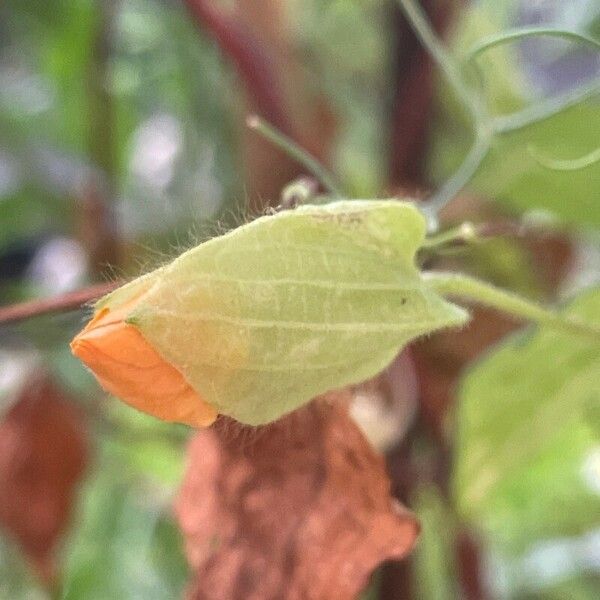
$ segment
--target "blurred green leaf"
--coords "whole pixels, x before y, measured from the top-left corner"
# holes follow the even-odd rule
[[[586,577],[572,578],[554,585],[538,591],[519,594],[514,596],[514,600],[597,600],[600,587],[600,576],[592,574]]]
[[[421,535],[414,554],[416,577],[416,584],[419,592],[417,597],[421,600],[452,600],[457,598],[458,591],[455,578],[454,563],[455,517],[437,489],[433,487],[421,489],[413,505],[421,525]]]
[[[454,481],[455,498],[460,512],[465,519],[483,528],[497,541],[515,548],[541,537],[575,534],[594,524],[600,508],[599,444],[600,438],[600,423],[594,410],[600,398],[600,341],[542,329],[520,334],[501,346],[468,373],[462,383],[457,418],[457,448]],[[579,296],[567,310],[567,314],[598,322],[600,313],[600,288]]]
[[[37,235],[49,232],[56,233],[62,233],[70,226],[69,211],[65,211],[65,202],[49,191],[45,193],[38,188],[28,185],[22,188],[19,192],[9,197],[0,198],[0,210],[2,214],[0,221],[0,252],[13,242],[19,239],[32,239]]]
[[[114,435],[104,441],[115,457],[133,473],[137,473],[166,489],[175,489],[182,479],[184,468],[183,460],[184,444],[192,430],[186,426],[167,423],[131,408],[115,398],[109,397],[106,401],[106,417],[116,431]]]
[[[180,597],[187,577],[187,565],[183,555],[179,533],[170,512],[171,489],[157,484],[154,477],[148,477],[147,472],[153,470],[151,463],[159,453],[149,450],[151,438],[143,448],[134,442],[128,445],[128,455],[117,445],[108,443],[103,450],[98,470],[85,488],[79,519],[68,545],[63,583],[62,600],[104,600],[108,598],[126,598],[130,600],[167,600]],[[138,465],[130,459],[135,447],[139,456]]]
[[[497,139],[490,154],[473,184],[474,188],[520,212],[536,209],[545,209],[567,224],[600,228],[600,162],[575,171],[556,171],[543,167],[527,149],[532,146],[541,153],[559,160],[572,160],[586,155],[598,148],[600,127],[600,104],[595,101],[588,101],[551,118],[518,131],[504,135]]]
[[[47,600],[47,595],[40,583],[35,577],[32,570],[26,562],[20,548],[11,540],[5,539],[1,530],[0,533],[0,600],[24,599],[29,600]]]
[[[557,172],[542,167],[528,149],[532,146],[542,154],[561,160],[577,159],[597,150],[600,127],[600,105],[597,98],[582,103],[550,118],[519,130],[496,137],[491,151],[470,186],[475,191],[500,202],[512,211],[519,212],[542,210],[549,212],[565,224],[586,228],[600,228],[600,205],[598,193],[600,186],[600,164],[593,164],[581,170]],[[530,81],[537,66],[525,64],[517,44],[493,49],[477,61],[484,75],[483,85],[490,112],[494,115],[505,115],[535,102],[540,93]],[[471,127],[462,107],[458,106],[444,81],[440,81],[438,89],[439,113],[433,135],[430,168],[432,177],[440,183],[457,168],[471,143]],[[486,1],[465,12],[455,30],[451,45],[457,56],[463,56],[467,49],[484,40],[499,34],[513,23],[514,15],[501,13]],[[550,41],[566,48],[577,48],[576,44]]]

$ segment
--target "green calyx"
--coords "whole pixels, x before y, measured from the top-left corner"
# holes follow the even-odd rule
[[[547,323],[565,324],[561,317],[482,282],[455,275],[423,273],[416,267],[416,253],[427,244],[425,218],[414,203],[386,200],[356,200],[304,206],[260,218],[187,251],[170,264],[124,286],[101,301],[99,307],[115,308],[131,303],[126,320],[135,326],[164,359],[176,367],[192,387],[221,413],[253,426],[273,421],[323,393],[368,379],[384,369],[404,346],[416,338],[446,327],[462,326],[469,318],[466,310],[446,300],[444,296],[459,296],[489,304],[519,317]],[[569,325],[576,330],[586,329],[584,324]]]

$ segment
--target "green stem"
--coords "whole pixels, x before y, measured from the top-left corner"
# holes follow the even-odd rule
[[[427,204],[423,206],[423,212],[430,218],[438,214],[467,184],[474,176],[488,154],[490,150],[493,137],[492,132],[482,123],[477,129],[475,142],[460,166],[450,178],[443,184],[439,190],[428,199]]]
[[[431,27],[419,4],[414,0],[398,0],[400,7],[419,38],[444,74],[459,99],[469,111],[475,134],[475,140],[468,154],[459,168],[433,196],[423,206],[423,210],[430,222],[437,226],[437,214],[462,190],[475,174],[490,151],[494,136],[512,132],[549,118],[597,94],[600,90],[600,80],[596,80],[576,90],[545,101],[512,114],[491,119],[485,106],[482,96],[472,90],[464,79],[464,75],[454,59],[447,51]],[[467,62],[474,65],[478,55],[493,47],[526,37],[547,35],[569,39],[596,47],[600,47],[600,41],[580,33],[553,28],[529,27],[516,29],[486,38],[472,49],[467,56]],[[479,71],[475,68],[475,73],[479,76]]]
[[[477,238],[477,229],[472,223],[466,222],[458,226],[431,236],[427,237],[422,244],[422,248],[432,250],[434,250],[449,244],[471,242]]]
[[[421,8],[415,0],[398,0],[400,6],[409,22],[426,49],[430,53],[452,87],[459,100],[465,105],[469,112],[475,134],[475,141],[471,149],[458,169],[450,179],[424,204],[423,209],[432,223],[436,222],[435,218],[441,209],[445,206],[461,191],[476,172],[490,150],[493,131],[490,126],[490,120],[480,95],[474,93],[466,83],[460,70],[454,59],[447,51],[431,27]]]
[[[430,25],[428,20],[419,4],[413,0],[398,0],[401,8],[410,24],[424,46],[432,56],[461,101],[471,110],[474,121],[476,121],[479,108],[478,101],[464,81],[459,69],[454,60],[447,51]]]
[[[424,274],[426,282],[436,291],[442,295],[458,297],[488,306],[522,319],[531,321],[570,333],[580,335],[593,336],[595,340],[600,341],[600,328],[596,325],[571,318],[513,293],[496,287],[491,284],[463,274],[455,273],[429,272]]]
[[[340,198],[345,197],[334,176],[314,157],[301,147],[293,140],[257,115],[252,115],[247,118],[246,123],[249,128],[254,130],[283,151],[306,168],[334,197]]]

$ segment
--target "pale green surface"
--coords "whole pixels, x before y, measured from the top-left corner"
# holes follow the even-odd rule
[[[429,289],[414,265],[414,258],[425,237],[425,222],[420,212],[410,203],[386,201],[344,201],[323,206],[308,206],[262,218],[190,250],[159,272],[124,288],[104,302],[115,307],[137,291],[151,286],[129,319],[164,358],[177,367],[196,390],[220,411],[245,423],[258,424],[272,421],[323,393],[371,377],[384,368],[407,342],[418,336],[466,321],[467,312],[445,301]]]
[[[597,522],[600,514],[600,496],[588,479],[594,475],[586,472],[586,461],[600,444],[598,414],[600,399],[600,344],[591,338],[543,329],[514,337],[474,368],[464,379],[459,397],[457,450],[454,492],[460,513],[466,519],[479,525],[492,534],[497,541],[517,547],[532,542],[536,537],[573,534]],[[600,288],[578,298],[567,311],[569,315],[600,323]]]

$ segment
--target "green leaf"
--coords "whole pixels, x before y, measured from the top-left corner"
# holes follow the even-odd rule
[[[600,228],[600,204],[597,199],[600,186],[600,163],[593,163],[580,170],[566,171],[551,171],[539,163],[529,150],[532,146],[541,154],[567,160],[585,156],[596,150],[600,128],[600,112],[597,102],[591,100],[571,108],[549,119],[501,136],[495,142],[492,151],[474,182],[474,187],[492,197],[496,198],[515,210],[524,211],[535,209],[545,209],[567,224]]]
[[[484,528],[500,542],[518,547],[540,537],[574,534],[593,524],[598,515],[600,479],[592,464],[598,448],[600,430],[597,409],[600,398],[600,343],[592,339],[542,328],[538,331],[518,335],[499,348],[467,374],[462,384],[459,397],[458,430],[454,492],[458,507],[464,518]],[[598,323],[600,319],[600,288],[579,297],[566,311],[569,316]]]
[[[219,411],[251,425],[272,421],[327,391],[365,380],[385,368],[402,347],[416,337],[444,327],[465,323],[468,313],[444,300],[427,285],[413,261],[425,237],[425,220],[414,204],[391,201],[342,201],[323,206],[306,206],[259,219],[186,252],[167,267],[132,285],[148,288],[128,319],[165,359],[181,371],[192,386]],[[132,288],[128,286],[102,303],[110,308],[124,301]]]

